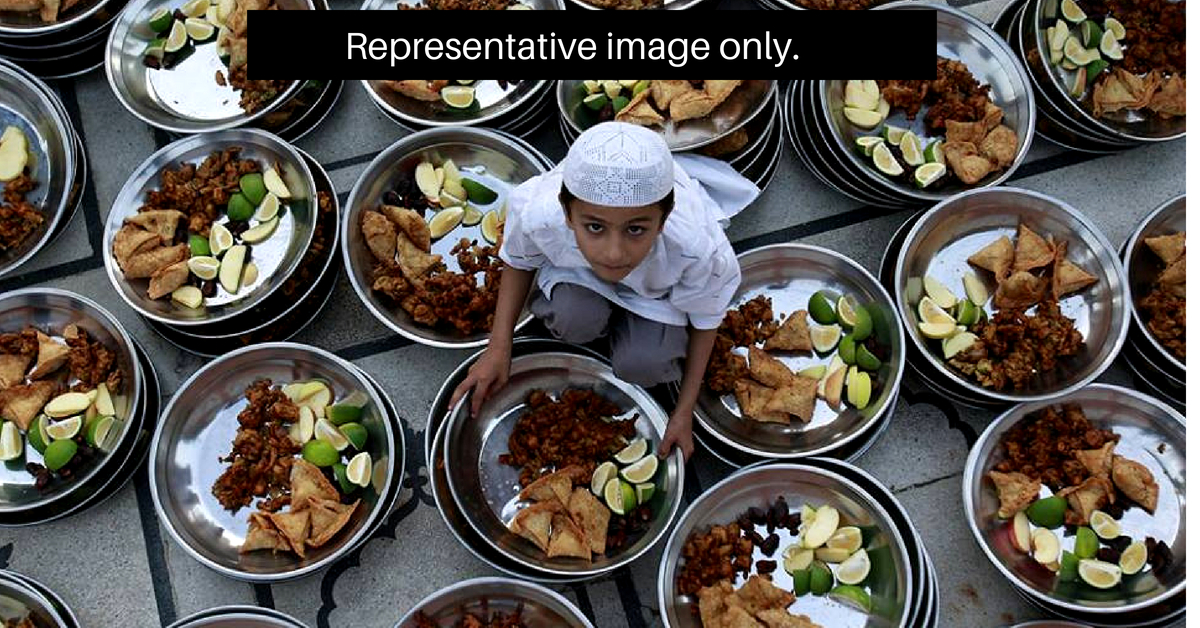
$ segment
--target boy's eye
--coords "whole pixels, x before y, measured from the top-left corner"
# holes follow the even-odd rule
[[[637,236],[641,235],[646,232],[646,228],[644,226],[636,225],[632,225],[627,228],[627,232],[631,235]]]
[[[587,223],[585,226],[588,232],[597,234],[603,232],[604,227],[601,223]]]

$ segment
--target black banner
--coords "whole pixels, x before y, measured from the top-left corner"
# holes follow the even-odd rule
[[[539,11],[250,11],[249,18],[248,57],[255,60],[249,74],[252,79],[384,79],[422,71],[501,76],[598,75],[641,75],[687,70],[730,75],[769,75],[811,79],[866,77],[934,79],[937,15],[931,10],[892,10],[884,11],[812,11],[798,12],[720,11],[687,13],[668,11],[543,12]]]

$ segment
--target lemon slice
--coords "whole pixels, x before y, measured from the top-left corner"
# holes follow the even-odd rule
[[[1144,567],[1148,558],[1148,550],[1146,544],[1142,541],[1137,541],[1130,544],[1121,554],[1119,560],[1119,565],[1122,572],[1126,575],[1133,575],[1139,573]]]
[[[1086,14],[1078,5],[1074,0],[1061,0],[1060,7],[1060,11],[1063,18],[1072,23],[1079,23],[1086,19]]]
[[[214,257],[208,256],[196,256],[188,259],[187,264],[190,271],[199,278],[203,280],[211,280],[216,278],[220,267],[220,261]]]
[[[246,230],[242,235],[242,240],[249,244],[256,244],[265,240],[271,236],[277,227],[279,222],[279,217],[272,217],[250,229]]]
[[[214,224],[210,227],[209,246],[212,256],[219,256],[234,245],[234,239],[231,232],[222,224]]]
[[[369,486],[371,479],[372,463],[370,454],[367,452],[360,452],[354,456],[346,466],[346,475],[348,480],[352,483],[361,487]]]
[[[1120,42],[1113,31],[1109,30],[1104,32],[1100,40],[1100,52],[1112,60],[1118,60],[1124,57]]]
[[[16,424],[10,421],[5,421],[0,429],[0,461],[8,461],[18,459],[24,452],[24,443]]]
[[[349,440],[329,421],[325,419],[320,419],[315,422],[314,432],[315,438],[327,442],[340,452],[350,445]]]
[[[474,87],[458,85],[459,86],[447,86],[441,90],[441,96],[443,101],[448,105],[455,108],[469,108],[475,101],[475,91]]]
[[[903,167],[891,152],[886,143],[879,143],[874,148],[872,154],[872,160],[874,165],[884,174],[890,176],[898,176],[904,173]]]
[[[261,222],[268,221],[277,216],[280,208],[280,200],[277,195],[268,191],[253,215],[254,219]]]
[[[274,195],[279,199],[287,199],[291,197],[290,192],[277,171],[273,168],[269,168],[263,175],[263,182],[268,192]]]
[[[211,23],[202,17],[190,17],[185,20],[185,29],[189,37],[198,42],[205,42],[214,36],[216,32],[216,27]]]
[[[614,460],[623,465],[633,464],[643,458],[647,453],[649,444],[647,440],[643,438],[637,438],[615,455]]]
[[[848,294],[840,296],[837,302],[836,309],[838,317],[838,321],[844,328],[853,328],[856,324],[858,320],[858,303],[856,299],[853,295]]]
[[[1097,509],[1092,512],[1089,522],[1091,528],[1101,539],[1110,540],[1114,539],[1120,536],[1121,531],[1119,523],[1109,514]]]
[[[858,584],[865,580],[869,573],[871,568],[870,560],[865,550],[859,549],[839,565],[836,574],[838,581],[845,584],[853,585]]]
[[[838,324],[831,325],[810,325],[810,336],[815,350],[820,353],[824,353],[829,351],[836,347],[841,338],[842,330]]]
[[[164,47],[165,52],[169,53],[181,50],[188,42],[188,34],[184,23],[180,21],[175,21],[172,25]]]
[[[54,440],[59,440],[70,439],[76,436],[82,427],[83,421],[82,416],[75,416],[67,419],[58,421],[53,423],[48,426],[46,432]]]
[[[1110,31],[1114,33],[1114,37],[1118,40],[1123,40],[1126,36],[1126,29],[1120,21],[1112,17],[1108,17],[1103,21],[1103,26],[1106,31]]]
[[[103,449],[105,442],[115,423],[115,418],[111,416],[104,416],[96,419],[87,426],[85,437],[89,445]]]
[[[210,4],[210,0],[189,0],[182,5],[181,10],[184,15],[190,18],[202,17],[206,14]]]
[[[440,211],[430,219],[429,224],[430,234],[433,239],[437,239],[443,237],[459,225],[465,213],[464,207],[452,207]]]
[[[928,163],[934,163],[945,164],[945,160],[943,146],[944,141],[940,138],[932,141],[926,146],[923,152],[924,160]]]
[[[915,133],[910,130],[905,132],[901,139],[899,146],[902,157],[907,164],[911,166],[919,166],[925,163],[924,157],[919,139]]]
[[[876,144],[878,144],[884,141],[882,137],[875,136],[864,136],[856,138],[855,144],[859,151],[861,153],[865,156],[870,157]]]
[[[1108,589],[1114,587],[1120,582],[1122,575],[1122,568],[1114,564],[1094,559],[1080,560],[1078,568],[1079,575],[1085,583],[1099,589]]]
[[[953,322],[945,323],[929,323],[923,322],[918,324],[918,329],[923,336],[932,339],[941,339],[948,338],[958,333],[957,325]]]
[[[617,465],[610,461],[607,461],[597,466],[593,474],[591,482],[591,492],[598,497],[602,497],[604,489],[608,482],[618,476],[618,470]]]
[[[604,495],[605,503],[614,514],[623,515],[636,506],[636,494],[633,487],[617,478],[613,478],[607,482],[604,488]]]
[[[633,484],[645,483],[651,481],[657,472],[659,464],[658,457],[652,454],[644,457],[630,466],[621,471],[621,476],[627,481]]]
[[[837,529],[826,543],[826,547],[844,549],[850,552],[857,552],[862,546],[862,536],[861,529],[855,526],[846,526]]]
[[[982,280],[977,277],[974,273],[969,272],[963,275],[962,281],[964,288],[969,300],[977,306],[982,307],[987,303],[989,296],[987,289]]]
[[[919,188],[924,188],[928,187],[936,182],[946,175],[947,169],[943,163],[934,162],[919,165],[914,172],[914,177]]]
[[[952,323],[956,320],[929,296],[923,296],[918,304],[918,311],[921,321],[928,323]]]

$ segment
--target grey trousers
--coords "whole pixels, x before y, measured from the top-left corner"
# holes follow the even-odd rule
[[[669,325],[653,321],[617,307],[601,295],[579,285],[563,283],[554,287],[549,297],[537,291],[530,309],[557,339],[574,344],[587,344],[607,335],[610,343],[611,359],[615,375],[625,381],[648,388],[660,384],[680,380],[688,344],[688,331],[686,327]]]

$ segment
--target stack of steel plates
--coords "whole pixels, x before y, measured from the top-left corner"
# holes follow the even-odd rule
[[[974,539],[992,564],[1027,601],[1052,615],[1101,628],[1145,628],[1171,625],[1186,615],[1186,545],[1185,418],[1162,402],[1138,392],[1111,385],[1094,384],[1054,399],[1021,404],[1000,415],[979,437],[970,451],[963,474],[962,496],[967,522]],[[1096,520],[1089,516],[1081,526],[1053,526],[1030,515],[1023,522],[998,516],[1000,501],[989,473],[1013,451],[1005,437],[1013,427],[1053,406],[1076,406],[1096,429],[1114,432],[1118,439],[1108,455],[1140,463],[1155,485],[1156,501],[1152,512],[1129,500],[1117,505],[1114,530],[1095,530],[1092,539],[1099,537],[1098,548],[1083,547],[1081,532]],[[1065,562],[1047,568],[1016,539],[1015,526],[1031,527],[1033,536],[1054,538],[1053,544],[1062,550],[1061,555],[1079,559],[1079,573],[1071,577],[1059,569]],[[1134,543],[1150,543],[1149,536],[1156,542],[1149,561],[1142,566],[1115,559]],[[1116,581],[1090,578],[1084,572],[1090,562],[1106,562],[1117,574]],[[1050,489],[1037,479],[1041,497],[1050,497]],[[1055,439],[1081,438],[1081,434],[1055,433]],[[1093,502],[1097,509],[1108,500]],[[1118,482],[1119,491],[1127,487]]]
[[[240,605],[228,605],[204,610],[172,623],[169,628],[305,628],[304,624],[293,618],[278,611],[258,606]]]
[[[777,81],[747,81],[708,117],[676,124],[668,121],[664,126],[650,127],[661,132],[673,151],[692,151],[724,160],[763,190],[770,183],[777,169],[782,152],[784,130],[779,110],[779,89]],[[560,132],[569,145],[588,127],[596,122],[595,113],[583,104],[587,89],[582,80],[559,80],[557,87]],[[725,147],[732,139],[737,142]]]
[[[820,569],[833,573],[832,590],[822,586],[823,593],[803,593],[786,609],[822,626],[920,628],[936,627],[939,620],[939,594],[936,574],[921,537],[904,507],[884,485],[863,471],[844,462],[825,458],[813,458],[797,463],[769,462],[738,471],[706,491],[686,509],[666,544],[659,567],[657,594],[662,623],[669,628],[697,628],[702,625],[694,609],[698,597],[680,590],[682,581],[695,584],[696,571],[682,579],[689,559],[703,554],[685,549],[696,535],[710,534],[713,526],[737,525],[738,532],[755,545],[750,572],[768,578],[776,586],[789,592],[802,580],[817,588],[815,576],[797,578],[792,574]],[[805,549],[809,530],[817,528],[812,520],[805,522],[805,513],[831,507],[837,515],[836,524],[845,538],[855,538],[850,529],[861,531],[861,540],[853,550],[841,543],[837,549],[823,547]],[[850,562],[843,549],[851,555],[862,552],[870,568],[864,576],[841,568]]]
[[[36,186],[25,198],[39,208],[43,218],[42,223],[25,237],[20,245],[0,251],[0,276],[10,273],[29,260],[65,230],[81,201],[88,171],[86,151],[60,99],[45,83],[11,63],[0,59],[0,118],[4,125],[19,128],[27,138],[32,162],[26,168],[35,178]]]
[[[1131,300],[1120,258],[1103,233],[1077,210],[1059,200],[1028,190],[1003,187],[969,191],[942,202],[927,212],[913,217],[892,239],[882,258],[880,276],[898,305],[908,347],[909,371],[915,373],[931,390],[954,401],[974,407],[1002,407],[1025,401],[1053,398],[1086,386],[1110,366],[1123,346],[1129,324]],[[1078,355],[1060,361],[1059,367],[1032,380],[1023,388],[997,390],[963,374],[945,359],[943,341],[926,338],[918,328],[925,320],[919,310],[927,275],[960,297],[964,289],[964,276],[978,274],[967,258],[1004,235],[1015,241],[1019,224],[1067,245],[1066,256],[1098,280],[1083,290],[1064,296],[1057,302],[1063,315],[1073,320],[1083,339]],[[996,290],[997,283],[983,272],[978,273],[989,294]],[[981,308],[989,319],[998,312],[993,298]]]
[[[145,160],[126,181],[109,214],[104,237],[104,257],[110,281],[121,297],[143,317],[151,328],[180,348],[200,355],[215,356],[253,343],[287,340],[315,319],[331,295],[338,275],[337,255],[339,220],[338,200],[331,181],[316,160],[275,136],[255,129],[235,129],[221,132],[191,136],[168,145]],[[292,195],[279,215],[277,229],[264,240],[250,245],[250,259],[258,273],[249,283],[244,277],[234,295],[220,289],[198,307],[191,307],[171,298],[149,299],[147,279],[127,279],[114,252],[117,235],[131,217],[136,216],[150,192],[161,186],[161,173],[186,163],[198,166],[214,152],[241,146],[240,156],[282,168]],[[183,242],[211,239],[202,233],[190,234],[182,224],[176,238]],[[203,287],[216,281],[216,277],[201,279],[193,269],[186,282]],[[212,223],[214,228],[234,223],[224,214]],[[191,251],[189,257],[212,256],[210,251]]]
[[[1037,133],[1047,140],[1071,150],[1096,153],[1109,153],[1145,144],[1182,138],[1186,131],[1186,118],[1182,116],[1162,117],[1146,109],[1131,111],[1127,109],[1096,115],[1092,109],[1092,101],[1096,87],[1085,82],[1082,91],[1075,95],[1078,68],[1070,69],[1069,60],[1055,64],[1047,32],[1061,21],[1066,28],[1069,22],[1060,19],[1060,3],[1056,0],[1013,0],[1001,12],[993,24],[994,29],[1016,53],[1024,71],[1029,74],[1038,111]],[[1093,16],[1095,22],[1101,22],[1105,16]],[[1155,38],[1163,37],[1163,33],[1156,33]]]
[[[92,459],[74,466],[72,474],[56,476],[44,487],[39,487],[37,478],[26,465],[44,465],[45,459],[26,431],[19,463],[0,466],[0,526],[19,526],[45,523],[80,513],[101,503],[121,489],[140,465],[149,448],[149,436],[155,428],[159,412],[159,383],[151,361],[112,315],[90,300],[75,294],[55,289],[26,289],[6,293],[0,299],[0,333],[16,333],[32,326],[53,339],[63,338],[69,325],[74,325],[113,352],[121,375],[120,389],[112,392],[114,419],[105,436],[94,436],[94,444],[85,442],[90,424],[101,419],[97,414],[70,439],[76,442],[76,452],[91,452]],[[77,380],[63,368],[47,380],[73,385]],[[28,429],[41,429],[38,421],[34,421]]]
[[[97,68],[104,63],[106,37],[129,0],[83,0],[64,10],[59,10],[56,18],[49,22],[44,21],[37,9],[29,11],[5,11],[0,24],[0,57],[22,67],[29,72],[44,79],[59,79],[77,76]]]
[[[29,618],[35,626],[51,628],[82,628],[82,625],[72,611],[58,595],[37,581],[12,571],[0,570],[0,601],[3,605],[5,619],[16,619]]]
[[[439,625],[483,625],[461,621],[464,617],[471,616],[485,621],[495,615],[507,616],[514,613],[519,615],[521,625],[563,628],[593,628],[592,624],[582,612],[561,595],[543,586],[508,578],[485,577],[466,580],[437,591],[419,602],[395,624],[395,628],[423,628],[429,624],[416,619],[421,615]]]
[[[409,131],[458,126],[478,126],[491,128],[521,137],[528,137],[554,116],[553,81],[542,80],[410,81],[364,80],[361,83],[375,105],[385,116]],[[445,88],[469,88],[473,90],[473,99],[468,106],[452,106],[442,99],[439,91]],[[363,10],[392,8],[393,1],[366,0]],[[403,90],[414,95],[406,95],[399,90]],[[438,87],[442,83],[449,83],[444,87]]]
[[[123,106],[132,114],[148,124],[176,135],[212,132],[240,127],[254,127],[268,131],[289,141],[294,141],[311,131],[329,114],[342,91],[343,81],[313,80],[294,80],[286,83],[279,92],[248,112],[240,102],[246,94],[230,85],[229,70],[214,40],[189,44],[181,59],[170,68],[148,67],[145,62],[147,46],[157,36],[149,26],[150,17],[160,10],[178,11],[181,3],[177,0],[133,0],[118,18],[107,39],[105,69],[110,87]],[[280,10],[328,10],[326,0],[277,0]]]
[[[401,491],[405,465],[404,435],[399,414],[379,385],[358,367],[322,349],[292,343],[269,343],[233,351],[207,364],[184,382],[164,410],[150,447],[150,487],[158,518],[174,540],[197,561],[226,576],[252,582],[277,582],[299,578],[327,567],[362,545],[392,512]],[[249,529],[249,509],[227,510],[210,489],[213,481],[226,467],[214,453],[229,451],[239,427],[239,414],[247,405],[245,390],[263,377],[276,384],[319,381],[327,387],[332,402],[353,397],[364,400],[356,422],[367,434],[362,450],[371,457],[369,483],[352,493],[359,503],[346,524],[329,542],[309,548],[301,558],[290,552],[241,552]]]
[[[1135,229],[1124,245],[1124,269],[1129,284],[1132,301],[1131,305],[1133,322],[1122,353],[1132,372],[1151,390],[1173,402],[1181,408],[1185,405],[1186,364],[1183,357],[1169,350],[1152,334],[1148,325],[1148,312],[1136,306],[1154,290],[1161,272],[1169,265],[1146,245],[1146,239],[1186,233],[1186,197],[1180,196],[1168,201],[1152,211]],[[1179,306],[1179,316],[1183,316],[1183,305]],[[1184,263],[1182,255],[1178,261]]]
[[[849,197],[870,206],[897,208],[931,205],[967,189],[1001,185],[1017,169],[1033,141],[1036,113],[1030,81],[1018,58],[999,36],[979,20],[959,10],[938,3],[904,2],[880,6],[876,10],[932,9],[937,15],[937,56],[962,62],[979,82],[990,87],[990,98],[1003,112],[1002,124],[1015,132],[1017,142],[1011,164],[994,171],[973,184],[963,184],[941,154],[945,133],[927,130],[924,120],[929,107],[923,104],[917,116],[909,118],[903,108],[891,105],[881,98],[877,110],[884,115],[871,127],[856,125],[846,117],[846,81],[794,81],[783,102],[789,137],[802,162],[819,180]],[[915,133],[919,161],[910,163],[897,156],[905,130]],[[917,168],[937,161],[947,166],[945,173],[925,186],[918,182]],[[878,164],[877,153],[890,151],[901,170],[894,176],[885,173]],[[882,136],[888,144],[871,145],[872,136]]]

